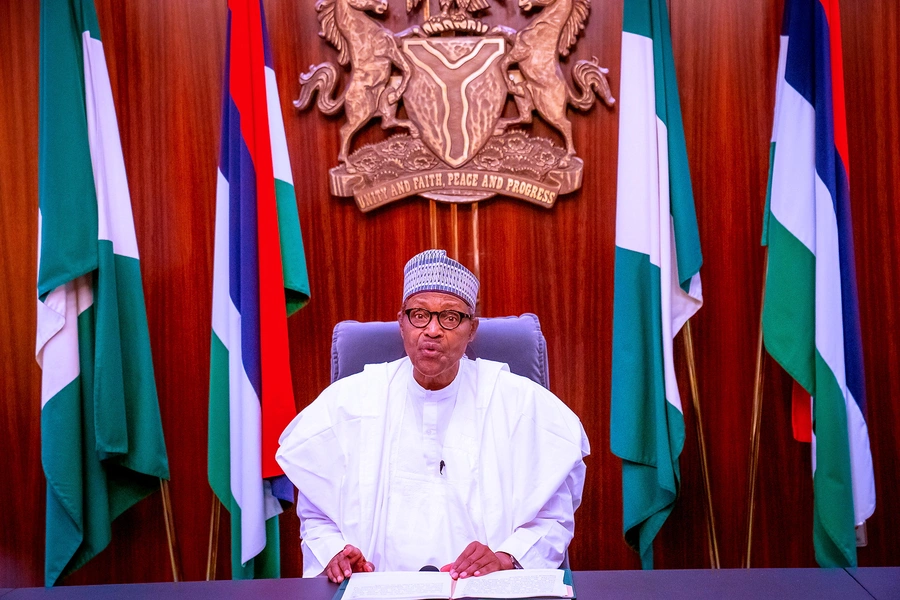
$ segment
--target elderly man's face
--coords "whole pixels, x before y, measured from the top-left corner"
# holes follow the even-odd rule
[[[478,324],[477,319],[464,319],[456,329],[446,330],[441,327],[436,314],[425,328],[419,329],[410,324],[404,311],[411,308],[422,308],[429,311],[438,312],[446,310],[454,310],[469,315],[470,310],[466,303],[454,295],[440,292],[422,292],[409,298],[398,315],[405,350],[413,365],[415,379],[423,387],[430,390],[436,390],[447,386],[453,381],[459,369],[459,362],[464,354],[467,345],[474,337]]]

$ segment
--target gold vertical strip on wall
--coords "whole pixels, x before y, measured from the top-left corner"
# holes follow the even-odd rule
[[[479,227],[479,205],[477,201],[472,204],[472,233],[473,270],[474,274],[479,281],[481,280],[480,267]],[[476,309],[480,304],[480,299],[481,293],[480,286],[478,296],[476,299]]]
[[[450,204],[452,241],[451,248],[451,257],[456,260],[459,260],[459,241],[458,218],[458,207],[456,203]]]
[[[437,239],[438,239],[437,232],[437,215],[436,200],[429,200],[430,223],[431,241],[431,248],[438,248]]]

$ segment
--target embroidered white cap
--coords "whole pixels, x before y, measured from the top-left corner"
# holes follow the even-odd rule
[[[471,271],[457,261],[447,256],[446,250],[432,249],[418,254],[408,261],[404,269],[404,279],[403,302],[413,295],[421,292],[434,291],[450,293],[462,299],[474,312],[479,286],[479,281]]]

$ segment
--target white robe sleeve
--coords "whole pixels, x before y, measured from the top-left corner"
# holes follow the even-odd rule
[[[498,454],[504,454],[498,461],[498,477],[507,482],[503,485],[504,507],[512,533],[491,550],[509,553],[525,568],[558,568],[574,535],[574,514],[581,502],[586,469],[583,459],[590,451],[588,441],[580,421],[565,404],[544,388],[518,378],[519,386],[514,386],[509,373],[501,373],[492,403],[501,402],[506,416],[504,421],[509,428],[508,436],[495,436]],[[502,438],[508,446],[505,453],[498,443]]]
[[[282,434],[276,460],[289,478],[298,488],[297,513],[300,518],[304,577],[313,577],[320,574],[328,563],[347,543],[338,525],[342,483],[345,475],[347,464],[346,455],[335,432],[328,408],[328,395],[334,389],[330,388],[321,397],[298,415]]]
[[[519,526],[495,551],[501,551],[511,555],[525,568],[558,568],[564,560],[566,551],[574,535],[574,511],[580,501],[580,494],[583,487],[585,467],[583,461],[578,468],[572,471],[557,491],[540,510],[534,519]]]

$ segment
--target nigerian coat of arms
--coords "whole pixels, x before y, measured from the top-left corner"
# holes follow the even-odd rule
[[[567,106],[588,111],[598,95],[609,107],[614,103],[606,76],[608,71],[595,60],[579,60],[572,66],[573,87],[566,82],[559,60],[571,52],[590,12],[590,0],[518,0],[519,8],[532,16],[520,31],[503,25],[491,25],[476,16],[489,8],[487,0],[440,0],[440,14],[426,17],[423,23],[395,33],[377,18],[388,10],[387,0],[318,0],[315,6],[322,36],[337,50],[339,67],[349,67],[349,80],[338,94],[340,68],[329,61],[315,66],[300,76],[300,94],[294,105],[305,110],[317,94],[316,106],[328,116],[344,111],[346,122],[341,126],[338,165],[330,170],[332,194],[353,197],[363,212],[414,194],[445,202],[474,202],[499,194],[550,207],[559,195],[569,193],[581,186],[583,162],[576,156]],[[351,151],[353,136],[374,117],[380,117],[382,128],[405,130],[381,142]],[[531,136],[518,125],[531,123],[534,111],[561,135],[564,146],[546,138]],[[422,0],[406,0],[407,13],[415,11]],[[512,116],[503,116],[511,95],[516,110]]]

